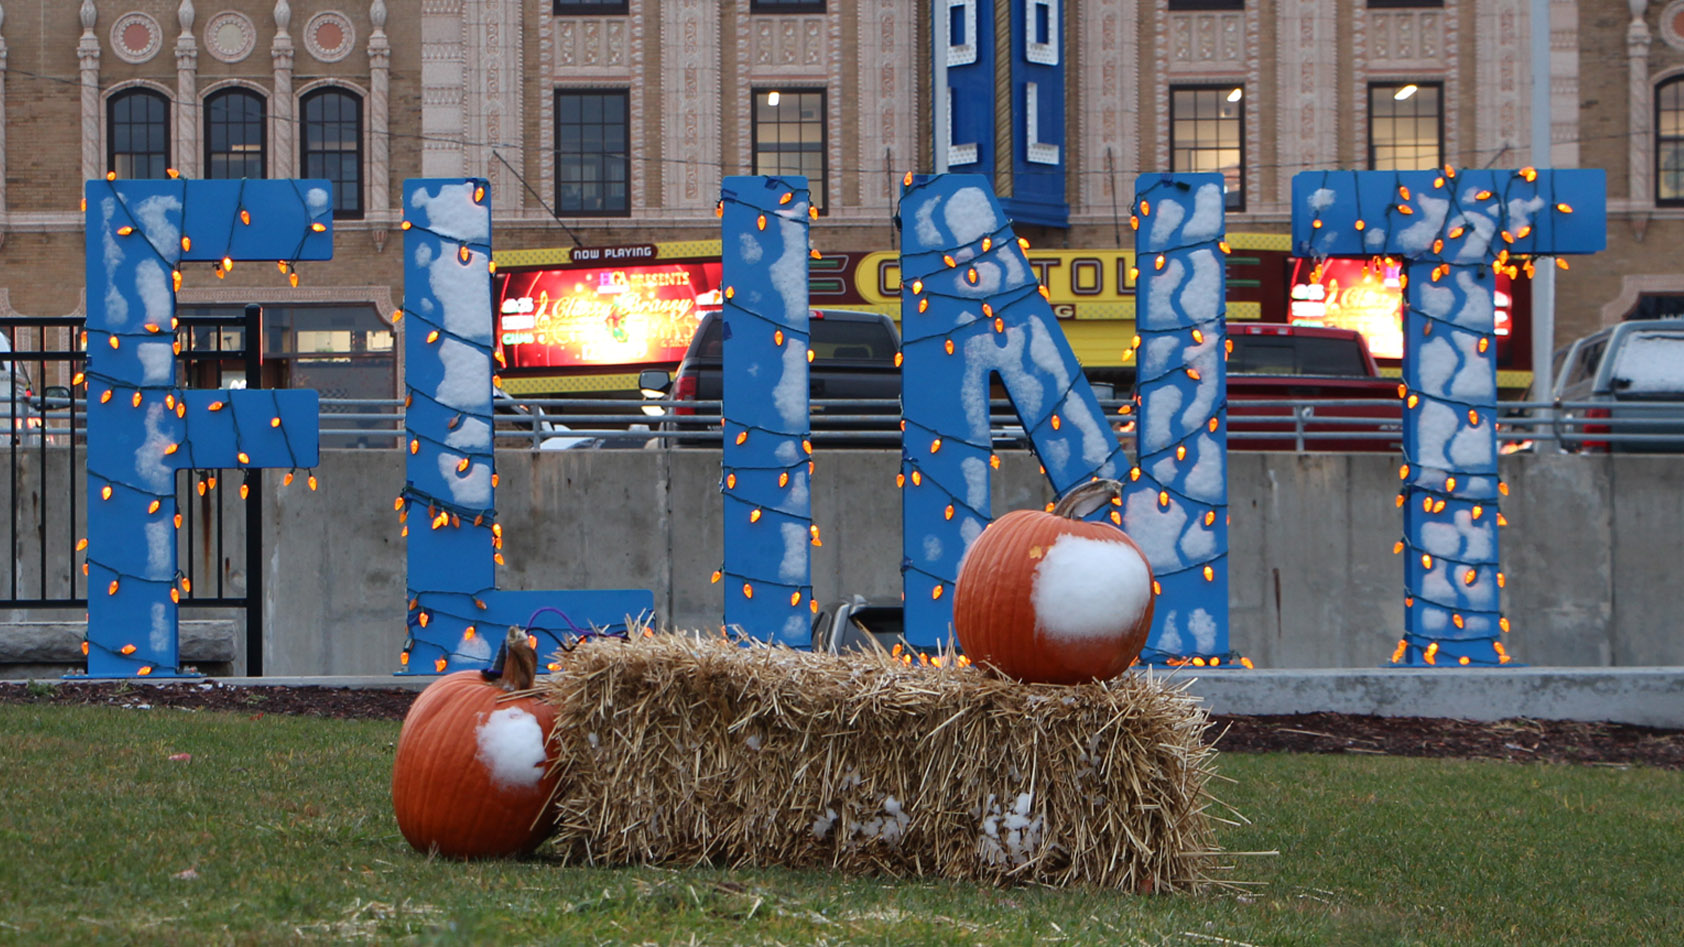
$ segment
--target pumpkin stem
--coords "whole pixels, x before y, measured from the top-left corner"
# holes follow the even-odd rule
[[[487,681],[497,681],[499,686],[508,693],[531,689],[535,683],[537,664],[536,652],[526,631],[517,625],[511,625],[492,667],[481,673]]]
[[[1096,479],[1072,488],[1059,498],[1052,511],[1054,515],[1072,519],[1081,519],[1108,504],[1122,497],[1122,482],[1112,479]]]

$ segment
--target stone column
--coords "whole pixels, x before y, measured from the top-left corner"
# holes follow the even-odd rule
[[[1648,0],[1627,0],[1632,19],[1627,29],[1629,121],[1630,152],[1628,170],[1629,223],[1634,237],[1642,241],[1653,204],[1653,155],[1652,90],[1649,80],[1649,51],[1653,39],[1644,18]]]
[[[100,43],[93,31],[97,20],[97,12],[93,0],[82,0],[79,15],[83,30],[77,47],[80,71],[82,134],[82,180],[90,180],[103,175],[101,150],[102,134],[101,107],[99,81]]]
[[[292,13],[288,0],[277,0],[274,9],[276,32],[271,49],[274,71],[273,90],[270,105],[271,174],[276,178],[293,178],[298,176],[297,118],[298,110],[293,88],[294,47],[289,32]]]
[[[389,132],[390,44],[384,28],[387,18],[387,8],[384,0],[373,0],[370,7],[372,30],[368,47],[370,74],[368,165],[369,198],[367,211],[370,218],[382,219],[389,216],[392,203],[389,192],[390,155]]]
[[[176,112],[176,151],[174,165],[185,177],[198,178],[203,176],[200,136],[202,109],[198,101],[197,86],[197,47],[193,32],[193,27],[196,14],[192,0],[181,0],[178,9],[178,19],[181,30],[175,49],[178,82]]]

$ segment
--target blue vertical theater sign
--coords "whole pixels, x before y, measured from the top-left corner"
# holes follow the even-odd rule
[[[935,94],[948,96],[948,171],[980,174],[991,182],[1008,217],[1016,224],[1067,227],[1069,211],[1065,196],[1065,137],[1064,0],[935,0],[932,14],[947,21],[949,41],[945,50],[938,48],[934,54],[945,57],[947,88]],[[1000,56],[1008,57],[1007,68],[1001,69]]]

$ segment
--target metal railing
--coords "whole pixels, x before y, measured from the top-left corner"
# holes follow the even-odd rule
[[[556,398],[500,400],[494,428],[498,448],[516,450],[644,448],[676,443],[706,447],[721,444],[719,401]],[[1228,438],[1234,449],[1393,451],[1401,440],[1403,407],[1397,401],[1368,399],[1283,399],[1238,401],[1241,411],[1230,411]],[[1590,446],[1642,443],[1650,451],[1684,453],[1684,401],[1640,401],[1643,417],[1621,415],[1633,402],[1500,402],[1497,437],[1504,450],[1577,451]],[[323,447],[398,447],[403,439],[403,414],[398,400],[322,399]],[[815,439],[839,445],[879,445],[899,435],[899,401],[891,400],[813,400]],[[1027,448],[1029,441],[1009,400],[990,401],[991,429],[996,448]],[[1132,421],[1116,412],[1127,400],[1100,401],[1119,437],[1132,435]],[[1584,412],[1614,407],[1613,417],[1586,417]],[[644,409],[660,409],[663,414],[646,416]]]

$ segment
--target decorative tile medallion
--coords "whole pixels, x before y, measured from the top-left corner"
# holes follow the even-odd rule
[[[138,12],[132,12],[119,17],[113,24],[110,35],[110,43],[115,54],[123,61],[134,64],[144,63],[152,59],[161,49],[163,34],[157,21],[150,15]]]
[[[209,53],[218,60],[228,63],[240,62],[250,55],[256,44],[256,30],[251,20],[242,13],[229,11],[216,14],[207,21],[204,34],[204,44]]]
[[[354,47],[356,38],[354,26],[346,16],[337,12],[323,12],[317,14],[308,21],[303,32],[305,46],[313,57],[324,63],[337,62],[348,56]]]

